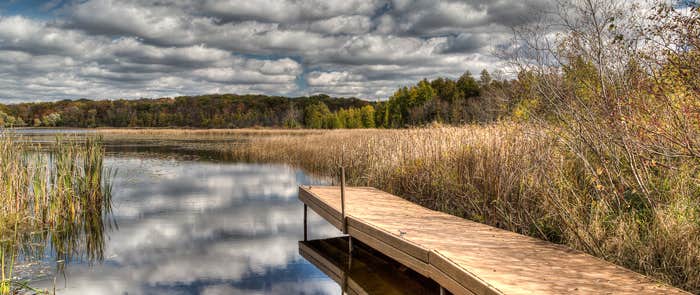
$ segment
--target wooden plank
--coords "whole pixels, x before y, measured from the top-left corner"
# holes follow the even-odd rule
[[[352,226],[348,226],[348,233],[354,238],[356,238],[376,250],[406,266],[412,269],[423,276],[429,277],[428,264],[392,246],[381,241],[372,236],[366,234],[360,230]]]
[[[441,275],[446,277],[448,282],[451,281],[457,282],[463,288],[474,294],[497,295],[503,294],[502,292],[468,271],[462,268],[443,255],[436,251],[432,251],[430,254],[430,261],[431,271],[437,275]],[[460,289],[459,286],[451,286],[455,289]]]
[[[310,186],[309,189],[303,189],[300,187],[299,193],[299,197],[303,202],[308,204],[310,203],[316,205],[315,207],[323,210],[329,213],[333,219],[342,220],[342,216],[339,210],[331,206],[327,203],[323,201],[323,199],[316,195],[312,191]]]
[[[455,295],[475,295],[480,293],[475,293],[466,288],[460,283],[448,276],[438,269],[431,265],[428,266],[430,277],[438,283],[444,288],[448,290]]]
[[[681,290],[655,281],[642,275],[572,249],[463,219],[440,212],[434,211],[373,188],[347,187],[346,192],[346,212],[349,225],[349,234],[422,274],[433,278],[455,294],[463,294],[466,288],[477,294],[560,294],[564,293],[593,294],[613,293],[618,294],[690,294]],[[338,228],[342,227],[342,217],[337,217],[341,210],[339,187],[300,187],[300,199]]]
[[[303,202],[315,212],[338,229],[341,230],[343,225],[341,220],[335,217],[339,217],[335,212],[324,209],[329,207],[327,206],[321,205],[318,201],[314,201],[314,197],[307,194],[299,193],[299,199]]]
[[[360,231],[398,249],[424,262],[425,263],[429,263],[429,251],[414,243],[408,240],[403,239],[398,235],[387,232],[368,223],[363,222],[351,215],[348,219],[348,225],[351,226]]]

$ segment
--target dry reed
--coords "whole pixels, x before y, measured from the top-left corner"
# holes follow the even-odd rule
[[[279,162],[299,166],[314,174],[331,177],[337,174],[339,165],[345,166],[350,184],[376,187],[431,208],[498,227],[573,247],[693,292],[700,292],[700,190],[697,180],[681,171],[670,171],[658,180],[667,182],[668,192],[653,203],[656,207],[643,210],[631,208],[621,210],[599,197],[592,177],[554,134],[534,126],[510,123],[482,126],[423,128],[400,130],[336,130],[304,135],[270,135],[250,138],[232,147],[230,152],[235,159],[253,162]]]
[[[19,256],[23,260],[43,257],[46,248],[49,244],[58,261],[71,261],[76,253],[81,253],[84,258],[90,261],[102,259],[104,242],[105,218],[111,210],[110,202],[111,188],[109,181],[109,173],[103,166],[104,149],[100,139],[89,137],[81,141],[57,139],[55,143],[47,147],[39,147],[23,138],[7,133],[0,133],[0,213],[0,294],[11,294],[23,289],[32,289],[27,283],[19,281],[12,275],[13,268]]]

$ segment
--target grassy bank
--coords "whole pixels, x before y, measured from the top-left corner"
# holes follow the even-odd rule
[[[84,259],[97,260],[102,258],[104,239],[104,216],[110,212],[110,188],[106,171],[103,166],[104,149],[101,140],[93,138],[77,141],[57,139],[55,143],[41,147],[13,135],[0,133],[0,213],[0,294],[11,294],[19,290],[29,288],[26,282],[19,282],[13,274],[13,266],[20,260],[26,261],[35,258],[41,258],[48,245],[58,261],[70,261],[76,253],[84,253]]]
[[[253,137],[231,148],[230,152],[237,159],[254,162],[276,162],[293,164],[318,175],[335,176],[340,165],[346,166],[350,184],[375,186],[431,208],[473,220],[558,243],[562,243],[693,292],[700,292],[700,190],[694,162],[688,161],[683,169],[670,169],[655,174],[653,181],[660,184],[650,200],[641,200],[639,196],[628,192],[623,200],[615,199],[614,188],[601,187],[601,171],[590,171],[555,132],[528,125],[504,123],[496,125],[396,130],[339,130],[301,135],[270,135]]]

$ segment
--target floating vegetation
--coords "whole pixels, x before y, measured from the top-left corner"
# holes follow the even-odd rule
[[[105,237],[105,230],[114,225],[111,219],[111,185],[112,171],[103,166],[105,151],[101,137],[69,138],[58,137],[50,144],[40,145],[10,133],[0,133],[0,213],[0,295],[11,294],[21,291],[41,292],[30,287],[28,282],[19,280],[13,270],[15,265],[45,258],[47,254],[56,258],[58,271],[68,262],[78,260],[90,262],[103,260]]]

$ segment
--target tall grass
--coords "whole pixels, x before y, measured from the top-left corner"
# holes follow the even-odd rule
[[[338,130],[300,136],[278,135],[254,137],[233,147],[230,152],[236,159],[248,161],[282,162],[299,166],[315,174],[335,177],[338,166],[345,165],[350,184],[374,186],[431,208],[480,222],[558,243],[562,243],[693,292],[700,292],[700,184],[694,172],[698,168],[688,163],[687,169],[659,172],[655,180],[665,185],[665,192],[660,192],[651,203],[638,203],[631,195],[625,207],[609,203],[595,180],[596,171],[589,171],[552,130],[524,124],[500,123],[495,125],[397,130]],[[651,209],[639,204],[653,204]]]
[[[13,267],[18,258],[24,259],[41,258],[48,245],[58,261],[68,261],[78,258],[84,258],[90,261],[102,259],[103,253],[105,221],[111,210],[111,189],[109,173],[103,166],[104,150],[101,138],[88,137],[82,142],[57,138],[55,143],[45,147],[40,147],[24,139],[8,133],[0,133],[0,213],[0,267],[2,271],[0,279],[0,294],[8,294],[24,288],[29,288],[27,284],[13,278]]]

